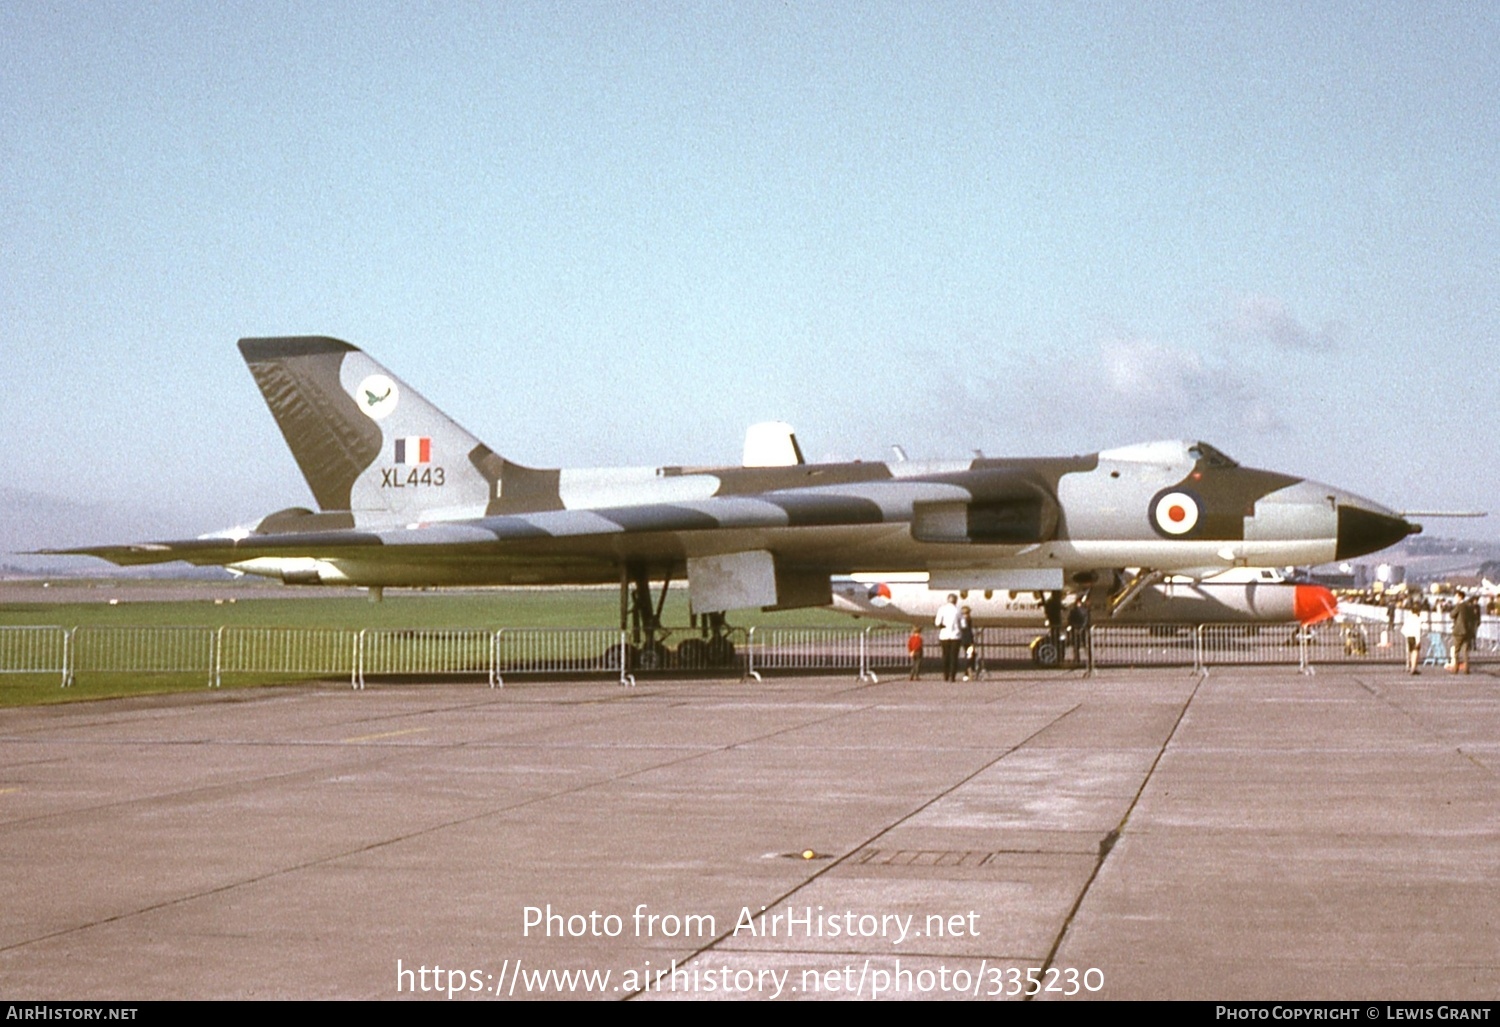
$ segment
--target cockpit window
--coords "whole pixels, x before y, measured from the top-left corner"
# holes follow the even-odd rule
[[[1200,460],[1206,463],[1208,467],[1221,468],[1229,468],[1239,466],[1237,462],[1209,444],[1199,441],[1189,448],[1189,455],[1195,460]]]

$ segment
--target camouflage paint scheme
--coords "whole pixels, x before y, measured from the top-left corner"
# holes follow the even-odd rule
[[[355,346],[327,337],[243,338],[241,351],[321,509],[284,509],[251,526],[189,540],[72,549],[125,565],[180,560],[275,576],[292,583],[386,586],[622,582],[631,576],[688,578],[694,611],[831,603],[829,576],[873,568],[929,572],[935,587],[1053,588],[1093,580],[1097,572],[1133,567],[1206,575],[1229,567],[1318,564],[1378,550],[1419,529],[1376,503],[1310,480],[1245,468],[1203,443],[1155,442],[1067,458],[762,466],[536,469],[515,463],[488,448]]]

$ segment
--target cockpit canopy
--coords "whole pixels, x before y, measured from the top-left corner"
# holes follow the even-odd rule
[[[1238,462],[1216,448],[1204,442],[1200,441],[1191,445],[1188,449],[1188,454],[1195,459],[1205,462],[1209,467],[1220,468],[1230,468],[1239,466]]]
[[[1200,441],[1192,442],[1181,440],[1163,440],[1153,442],[1136,444],[1100,452],[1100,459],[1128,462],[1171,465],[1203,462],[1210,468],[1231,468],[1240,466],[1237,462],[1210,444]]]

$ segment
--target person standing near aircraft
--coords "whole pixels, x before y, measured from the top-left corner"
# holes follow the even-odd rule
[[[1043,603],[1043,608],[1049,633],[1054,649],[1058,654],[1062,653],[1063,630],[1065,625],[1061,592],[1055,590],[1047,593]]]
[[[950,682],[956,680],[960,639],[958,596],[950,593],[945,602],[936,612],[934,623],[939,630],[939,638],[942,652],[943,680]]]
[[[967,681],[977,677],[977,653],[975,633],[971,608],[965,604],[959,611],[959,647],[964,667],[963,680]]]
[[[1085,592],[1078,597],[1068,615],[1067,622],[1068,630],[1072,645],[1074,657],[1073,662],[1076,667],[1082,662],[1083,653],[1090,646],[1090,636],[1091,613],[1089,606],[1089,593]]]
[[[909,681],[916,681],[920,679],[920,671],[924,653],[924,641],[920,626],[914,626],[908,640],[907,646],[911,662]]]
[[[1452,644],[1449,667],[1450,672],[1468,674],[1470,654],[1479,629],[1481,615],[1476,601],[1460,589],[1457,593],[1457,601],[1452,612]]]
[[[1406,670],[1411,675],[1419,675],[1418,665],[1420,657],[1420,644],[1422,633],[1422,619],[1418,608],[1419,600],[1409,599],[1403,606],[1401,631],[1406,644]]]

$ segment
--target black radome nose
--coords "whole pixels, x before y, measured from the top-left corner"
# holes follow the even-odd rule
[[[1378,551],[1396,543],[1410,534],[1420,533],[1422,527],[1396,516],[1374,512],[1360,507],[1340,504],[1338,508],[1337,539],[1335,559],[1340,561]]]

